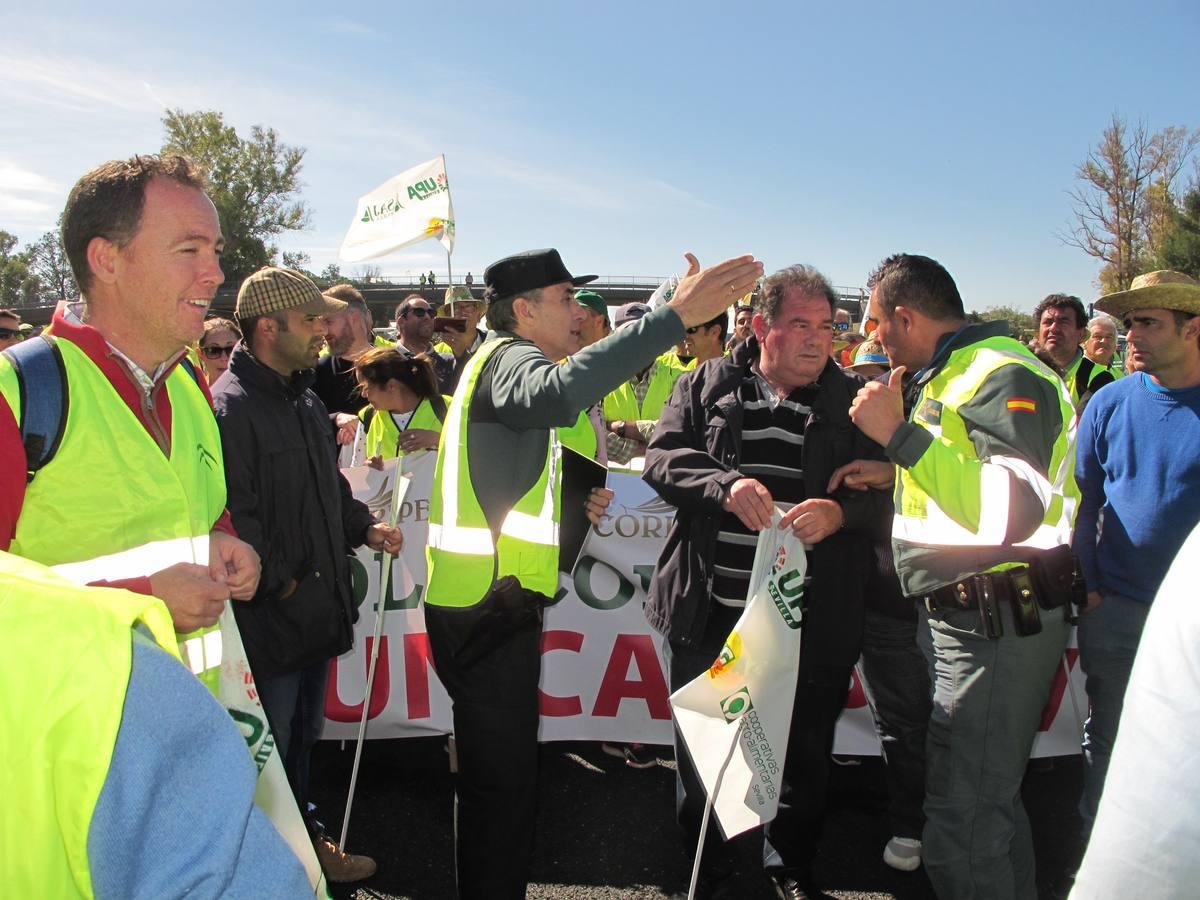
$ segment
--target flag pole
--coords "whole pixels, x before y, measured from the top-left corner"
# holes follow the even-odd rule
[[[701,861],[709,820],[711,816],[716,796],[719,792],[725,772],[732,758],[735,749],[739,746],[745,726],[745,716],[738,719],[738,725],[729,750],[717,775],[713,790],[708,794],[699,833],[688,894],[688,900],[694,900],[699,876]]]
[[[448,249],[446,252],[447,260],[447,274],[448,280],[447,287],[449,288],[453,286],[453,282],[451,266],[451,253]]]
[[[404,562],[400,557],[392,558],[386,551],[381,551],[379,586],[376,607],[376,619],[374,637],[370,655],[362,710],[340,840],[337,849],[344,854],[350,816],[355,794],[358,774],[368,718],[373,684],[381,641],[387,594],[393,564],[397,561]],[[398,462],[393,487],[393,493],[388,524],[395,527],[401,503],[411,483],[411,473],[403,473]]]

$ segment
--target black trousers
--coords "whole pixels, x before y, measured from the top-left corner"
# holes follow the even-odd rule
[[[457,887],[461,900],[524,898],[532,855],[537,804],[539,694],[541,624],[536,621],[524,626],[467,669],[456,663],[455,654],[484,613],[478,608],[465,610],[425,605],[425,617],[434,666],[451,699],[458,763],[455,818]]]
[[[811,880],[810,868],[818,845],[826,804],[833,743],[837,721],[847,697],[852,667],[830,666],[802,666],[797,683],[777,817],[760,832],[754,831],[734,839],[741,856],[760,857],[762,867],[773,872],[791,874],[803,883]],[[666,644],[670,687],[673,692],[706,670],[716,658],[742,610],[714,605],[702,642],[692,648]],[[694,852],[706,799],[704,787],[676,731],[675,736],[677,771],[676,814],[690,852]],[[714,818],[710,820],[703,854],[706,859],[720,859],[719,828]]]

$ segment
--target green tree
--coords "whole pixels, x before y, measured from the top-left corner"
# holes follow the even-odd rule
[[[1200,184],[1185,193],[1179,208],[1172,211],[1172,222],[1164,238],[1157,258],[1156,267],[1170,269],[1186,273],[1200,279]]]
[[[31,304],[36,296],[38,285],[37,278],[30,269],[29,258],[29,251],[16,252],[17,237],[0,229],[0,308],[12,308]]]
[[[310,255],[302,251],[291,252],[285,251],[282,254],[282,263],[284,267],[307,272],[311,261]]]
[[[177,109],[167,112],[163,119],[165,138],[162,151],[186,154],[206,171],[210,182],[210,194],[217,209],[226,241],[222,264],[228,282],[235,284],[260,267],[268,264],[278,255],[272,239],[283,232],[302,229],[308,225],[309,212],[303,201],[294,198],[300,187],[299,175],[305,150],[282,143],[274,129],[252,126],[249,138],[241,138],[234,128],[225,124],[221,113],[214,111],[185,112]]]
[[[57,229],[46,233],[28,249],[30,267],[38,282],[38,302],[42,305],[53,305],[62,299],[72,299],[80,295],[61,241],[61,233]]]
[[[1142,122],[1132,126],[1115,114],[1098,144],[1075,170],[1079,186],[1069,192],[1077,224],[1059,238],[1069,245],[1076,246],[1103,263],[1098,281],[1106,292],[1126,289],[1133,278],[1153,263],[1173,208],[1173,183],[1200,140],[1200,132],[1173,125],[1151,134]]]
[[[981,313],[971,313],[972,317],[977,315],[980,321],[1008,321],[1011,334],[1015,337],[1020,337],[1024,334],[1036,330],[1036,324],[1031,313],[1022,311],[1009,306],[995,306],[987,309]]]

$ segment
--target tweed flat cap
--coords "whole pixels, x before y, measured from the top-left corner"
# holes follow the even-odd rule
[[[326,315],[338,312],[347,308],[347,303],[323,295],[314,282],[301,272],[295,270],[271,266],[265,266],[246,278],[239,291],[235,308],[235,318],[248,319],[274,312],[290,309],[297,309],[308,315]]]

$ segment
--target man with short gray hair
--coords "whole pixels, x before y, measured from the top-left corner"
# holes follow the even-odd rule
[[[1087,337],[1083,345],[1085,356],[1097,365],[1109,371],[1115,379],[1120,378],[1123,373],[1113,364],[1118,342],[1118,329],[1116,320],[1106,314],[1101,313],[1090,320],[1087,327]]]
[[[572,275],[555,249],[527,251],[495,262],[484,273],[490,335],[463,373],[443,426],[430,506],[425,617],[434,664],[451,699],[458,756],[455,832],[458,895],[465,900],[524,897],[532,855],[537,801],[538,686],[541,661],[542,609],[556,593],[559,577],[558,533],[561,516],[582,516],[583,510],[562,508],[557,429],[575,425],[581,412],[684,335],[687,326],[704,321],[751,287],[762,266],[750,257],[735,258],[701,271],[696,259],[670,302],[586,349],[579,350],[579,327],[584,315],[573,290],[596,277]],[[613,495],[594,488],[586,509],[594,523]]]

